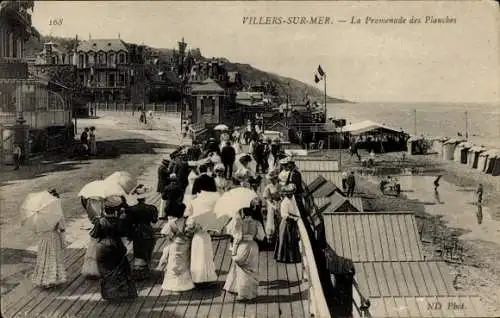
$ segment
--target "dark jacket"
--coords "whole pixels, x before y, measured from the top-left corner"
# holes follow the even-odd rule
[[[302,195],[304,191],[303,188],[302,182],[302,178],[301,174],[298,170],[294,168],[290,173],[288,177],[286,185],[287,184],[294,184],[296,188],[296,190],[295,194],[300,195]]]
[[[137,204],[126,209],[126,218],[127,222],[131,228],[131,239],[139,238],[150,239],[154,237],[154,232],[151,223],[157,223],[158,219],[158,209],[154,205],[146,204],[141,202]]]
[[[227,164],[232,164],[235,162],[236,158],[236,154],[235,149],[231,146],[224,146],[221,151],[221,159],[222,163]]]
[[[184,194],[184,190],[178,182],[175,181],[170,183],[165,187],[162,195],[162,199],[165,200],[165,207],[163,213],[168,216],[177,216],[171,213],[174,213],[183,200]]]
[[[199,194],[202,190],[212,192],[216,192],[217,190],[216,184],[214,178],[205,173],[203,173],[193,182],[192,195]]]
[[[190,168],[187,162],[185,161],[180,160],[176,160],[175,165],[173,171],[174,172],[180,185],[185,188],[188,184],[188,177],[190,172]]]
[[[155,190],[159,193],[163,193],[164,188],[165,188],[168,183],[169,178],[169,174],[168,167],[162,164],[158,169],[158,173],[157,190]]]
[[[219,145],[215,142],[210,142],[205,145],[204,151],[209,153],[211,152],[215,152],[220,155],[220,150]]]
[[[352,174],[350,174],[347,178],[346,183],[348,187],[354,187],[355,185],[355,176]]]

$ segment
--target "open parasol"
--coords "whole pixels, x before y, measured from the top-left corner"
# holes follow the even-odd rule
[[[219,131],[225,131],[229,129],[229,127],[227,125],[223,124],[219,124],[215,126],[214,129],[214,130]]]
[[[233,218],[241,208],[249,207],[252,200],[257,197],[257,193],[250,189],[242,187],[238,187],[227,192],[222,195],[216,203],[213,210],[217,218],[222,218],[226,217]]]
[[[105,179],[103,180],[116,183],[122,187],[124,191],[128,194],[137,186],[137,179],[133,178],[131,174],[125,171],[116,171]]]
[[[29,227],[33,230],[39,232],[49,231],[54,229],[55,225],[64,218],[60,199],[54,196],[45,190],[44,192],[33,193],[29,194],[21,206],[20,211],[22,218],[22,224]]]
[[[89,183],[82,188],[77,197],[90,198],[103,199],[112,196],[126,196],[127,193],[125,191],[118,183],[110,181],[102,180],[98,180]]]

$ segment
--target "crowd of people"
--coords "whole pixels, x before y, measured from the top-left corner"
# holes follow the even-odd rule
[[[166,237],[168,242],[164,248],[156,270],[164,272],[162,289],[174,292],[181,292],[210,285],[217,280],[212,247],[212,235],[226,235],[230,237],[232,263],[223,289],[236,295],[239,300],[247,301],[257,298],[259,251],[273,250],[276,262],[293,263],[302,262],[299,244],[298,220],[304,217],[302,177],[292,159],[284,154],[275,143],[274,149],[260,136],[256,135],[250,141],[250,153],[244,153],[238,138],[233,138],[226,132],[221,134],[219,141],[212,137],[203,145],[197,144],[187,147],[181,147],[166,157],[159,166],[156,191],[161,194],[160,208],[146,202],[147,197],[151,197],[152,189],[140,184],[135,187],[128,198],[135,198],[135,204],[130,204],[124,196],[110,196],[105,199],[81,198],[81,202],[92,224],[81,273],[90,279],[95,278],[100,279],[101,297],[106,300],[133,299],[137,297],[136,281],[150,278],[152,269],[153,251],[159,237]],[[35,285],[46,287],[64,284],[67,280],[62,257],[64,222],[63,219],[42,241],[34,278]],[[238,210],[220,232],[215,233],[198,221],[197,216],[213,212],[214,206],[224,193],[236,188],[245,188],[254,192],[255,197],[248,206]],[[133,257],[131,263],[127,255],[126,241],[133,243]],[[159,232],[153,226],[160,219],[166,221]]]
[[[96,130],[94,126],[90,127],[85,127],[80,136],[81,147],[80,152],[85,155],[92,156],[96,156],[97,154],[97,148],[96,133],[95,135]]]

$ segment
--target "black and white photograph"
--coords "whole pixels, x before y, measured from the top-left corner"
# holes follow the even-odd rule
[[[367,317],[500,317],[500,9],[497,1],[414,1],[54,1],[0,0],[0,318],[217,317],[223,318],[300,317],[334,318]]]

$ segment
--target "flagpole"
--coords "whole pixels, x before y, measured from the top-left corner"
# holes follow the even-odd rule
[[[327,99],[326,82],[326,72],[323,77],[324,83],[324,112],[325,120],[326,122],[327,110]]]

